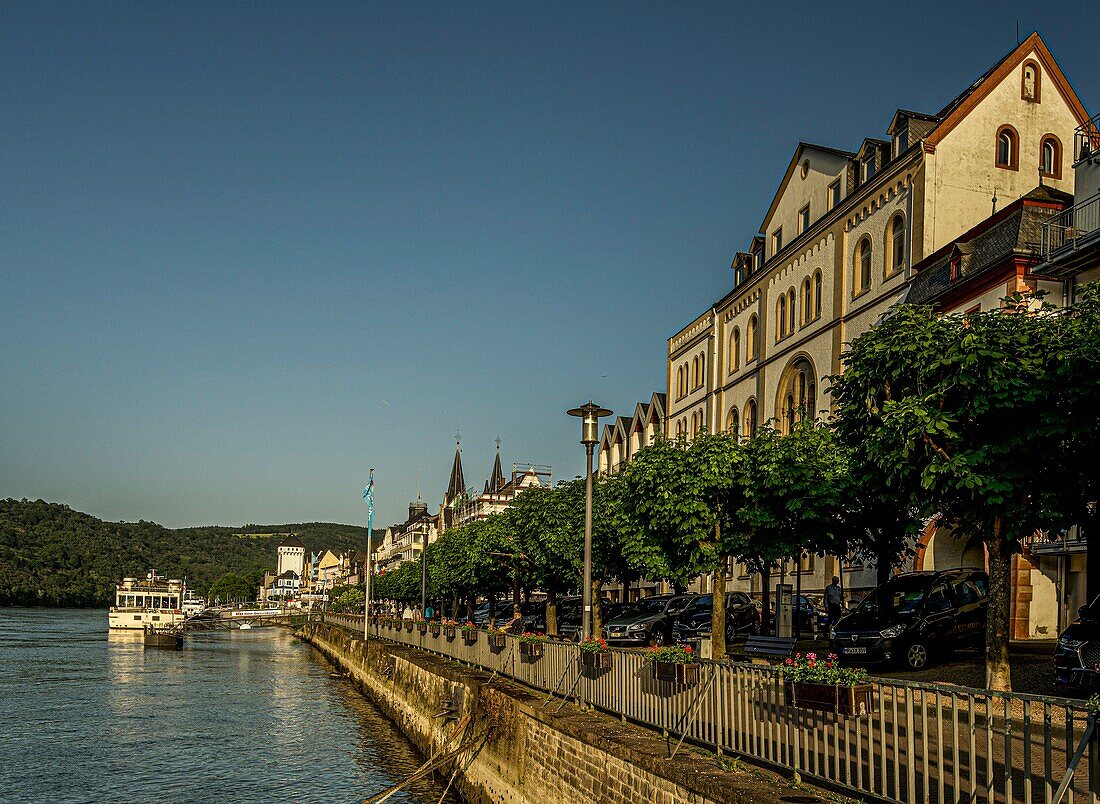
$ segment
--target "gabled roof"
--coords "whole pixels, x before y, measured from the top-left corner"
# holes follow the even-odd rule
[[[898,109],[895,113],[887,129],[888,135],[893,135],[896,131],[903,119],[917,119],[930,122],[938,123],[941,119],[934,115],[917,112],[905,109]]]
[[[304,549],[305,545],[296,535],[291,535],[285,539],[280,543],[279,547],[291,547]]]
[[[1089,117],[1084,107],[1038,33],[1033,33],[998,61],[964,91],[950,101],[936,116],[942,121],[925,140],[928,145],[935,146],[982,100],[1010,73],[1015,70],[1034,50],[1044,73],[1044,85],[1053,87],[1060,93],[1081,123],[1088,121]]]
[[[846,159],[855,158],[855,154],[847,151],[800,141],[788,166],[779,184],[767,211],[760,225],[760,232],[764,231],[768,219],[772,216],[787,185],[803,153],[807,150],[813,150]]]

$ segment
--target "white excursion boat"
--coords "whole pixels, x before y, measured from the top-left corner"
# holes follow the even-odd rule
[[[185,583],[184,590],[184,597],[182,603],[182,608],[185,618],[191,617],[204,611],[206,607],[206,603],[204,599],[196,595],[193,590],[187,588]]]
[[[170,580],[151,569],[144,579],[126,578],[116,587],[116,604],[109,609],[109,628],[114,629],[130,629],[143,630],[146,625],[160,626],[181,622],[184,618],[183,601],[185,590],[184,584],[178,580]]]

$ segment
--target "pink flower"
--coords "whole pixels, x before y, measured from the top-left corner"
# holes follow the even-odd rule
[[[811,652],[806,654],[806,658],[811,661],[816,661],[817,657],[816,653]]]
[[[827,657],[830,660],[836,660],[838,657],[838,655],[834,653],[829,653]]]

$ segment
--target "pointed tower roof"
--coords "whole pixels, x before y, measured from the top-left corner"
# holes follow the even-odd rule
[[[466,490],[461,460],[460,441],[456,440],[456,451],[446,494],[445,493],[444,504],[448,506],[465,496]]]
[[[501,465],[499,448],[501,443],[499,437],[496,441],[497,446],[494,464],[489,478],[486,485],[486,493],[497,493],[504,487],[505,481],[502,470]]]

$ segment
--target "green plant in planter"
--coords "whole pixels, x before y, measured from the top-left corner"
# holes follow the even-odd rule
[[[519,640],[521,644],[540,644],[547,641],[547,636],[541,631],[539,632],[524,632],[520,635]],[[503,629],[499,629],[496,633],[504,633]]]
[[[476,633],[478,627],[471,621],[467,621],[461,625],[461,630],[464,635],[467,635],[472,633]]]
[[[863,668],[841,667],[836,654],[828,654],[825,659],[819,659],[816,653],[810,652],[804,655],[800,653],[792,658],[787,658],[781,668],[781,673],[784,681],[847,687],[854,687],[867,683],[867,671]]]
[[[647,656],[647,660],[651,662],[679,664],[688,664],[694,662],[696,658],[692,649],[690,646],[677,644],[660,647],[654,647],[649,650]]]
[[[592,637],[587,637],[579,643],[579,649],[585,653],[600,653],[607,652],[609,649],[605,640]]]

